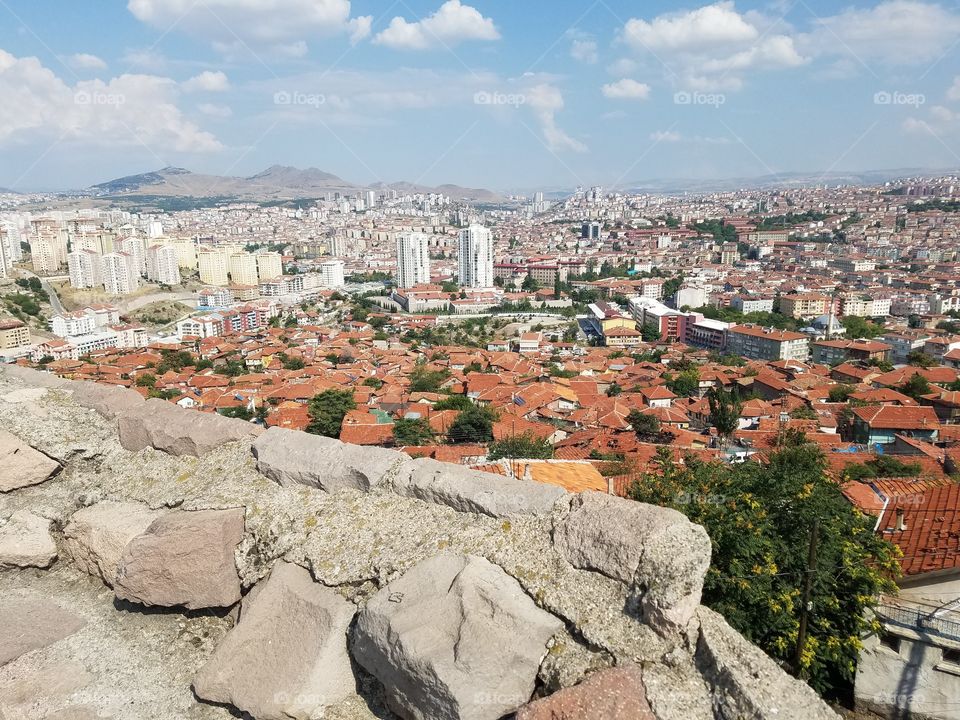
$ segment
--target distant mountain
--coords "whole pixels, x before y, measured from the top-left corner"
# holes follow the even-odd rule
[[[402,194],[439,192],[459,200],[464,199],[494,202],[502,197],[488,190],[464,188],[454,185],[445,185],[435,188],[402,182],[388,185],[380,182],[370,186],[354,184],[335,175],[315,168],[299,169],[294,167],[274,165],[259,173],[248,177],[221,176],[198,174],[182,168],[168,167],[156,171],[122,177],[92,186],[91,190],[96,194],[133,199],[138,197],[153,196],[192,198],[220,197],[247,200],[284,200],[311,199],[330,192],[354,193],[367,189],[393,189]]]

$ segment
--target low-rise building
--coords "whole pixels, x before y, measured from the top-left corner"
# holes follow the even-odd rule
[[[768,327],[745,324],[729,328],[727,340],[727,352],[751,359],[772,361],[779,360],[795,360],[806,361],[809,356],[809,339],[805,334]]]

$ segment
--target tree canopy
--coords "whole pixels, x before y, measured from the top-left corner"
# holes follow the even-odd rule
[[[305,432],[339,439],[343,419],[348,412],[356,408],[356,404],[351,391],[328,389],[314,396],[308,403],[308,412],[311,420],[307,427]]]
[[[547,441],[539,438],[529,433],[524,433],[501,439],[491,444],[488,451],[488,459],[495,460],[503,458],[514,459],[549,459],[553,457],[553,446]]]

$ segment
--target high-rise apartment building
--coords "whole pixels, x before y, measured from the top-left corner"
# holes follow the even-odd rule
[[[50,218],[42,218],[33,221],[30,239],[31,258],[34,271],[41,274],[52,274],[58,272],[66,262],[67,248],[67,231],[58,220]]]
[[[68,253],[68,267],[71,286],[75,288],[89,288],[102,286],[103,280],[103,256],[89,249],[84,249]]]
[[[197,252],[200,281],[205,284],[209,285],[224,286],[228,284],[228,265],[226,257],[222,253],[215,250],[204,249]]]
[[[430,261],[427,234],[418,232],[399,232],[396,237],[397,266],[396,283],[398,288],[408,288],[420,284],[428,283],[430,279]]]
[[[102,256],[103,264],[103,283],[105,291],[112,295],[121,295],[135,291],[139,285],[139,274],[134,257],[126,253],[109,253]]]
[[[344,268],[345,263],[341,260],[330,260],[321,263],[320,268],[321,281],[323,286],[329,288],[336,288],[343,287],[345,283]]]
[[[277,252],[258,252],[256,255],[256,265],[257,275],[260,281],[274,279],[283,275],[282,256]]]
[[[119,251],[128,254],[132,259],[133,264],[137,271],[138,275],[146,275],[146,258],[145,245],[143,239],[133,236],[125,238],[119,242]]]
[[[171,245],[156,244],[149,247],[146,254],[146,274],[149,281],[171,285],[175,285],[181,283],[181,277],[179,269],[179,261],[177,248]]]
[[[235,252],[230,254],[229,259],[229,268],[231,281],[233,285],[255,286],[258,284],[257,261],[255,256],[246,252]]]
[[[472,224],[468,227],[459,231],[459,281],[462,287],[492,287],[494,278],[493,267],[494,254],[492,234],[488,228],[477,224]]]

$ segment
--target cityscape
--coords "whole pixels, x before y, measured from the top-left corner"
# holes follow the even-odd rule
[[[75,47],[35,8],[0,5],[13,31],[0,30],[0,90],[19,107],[0,118],[0,718],[287,718],[361,720],[960,719],[960,158],[957,131],[959,12],[919,0],[883,0],[845,9],[784,3],[648,8],[557,3],[558,17],[461,0],[380,7],[359,0],[133,1],[94,15],[130,38]],[[453,96],[467,96],[473,125],[459,129]],[[524,28],[540,57],[525,70]]]

